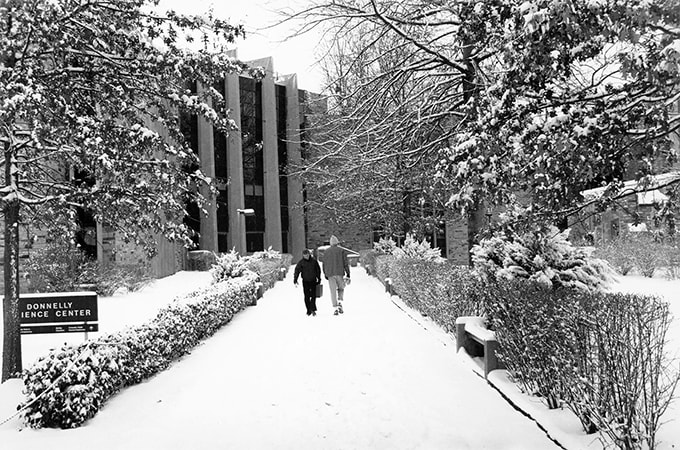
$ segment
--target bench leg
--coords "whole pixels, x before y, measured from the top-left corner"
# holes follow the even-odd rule
[[[502,363],[498,360],[497,356],[497,352],[499,349],[499,345],[497,341],[493,340],[491,341],[486,341],[484,345],[484,364],[485,378],[487,378],[490,371],[503,368]]]

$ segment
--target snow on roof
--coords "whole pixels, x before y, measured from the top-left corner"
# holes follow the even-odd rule
[[[660,202],[669,199],[666,195],[660,192],[656,187],[664,186],[675,180],[680,180],[680,171],[673,171],[665,173],[643,178],[639,180],[631,180],[623,182],[623,187],[619,193],[621,194],[638,192],[638,204],[643,205],[648,205]],[[601,197],[607,188],[606,186],[585,190],[581,192],[586,200],[594,200]],[[643,191],[643,182],[648,182],[645,188]]]
[[[637,193],[637,205],[651,205],[662,202],[667,201],[669,197],[661,192],[657,189],[653,189],[653,190]]]
[[[648,231],[647,227],[645,223],[641,223],[636,225],[632,224],[628,224],[628,231],[633,232],[643,232]]]

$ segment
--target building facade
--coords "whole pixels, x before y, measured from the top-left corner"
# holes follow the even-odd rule
[[[249,62],[250,65],[264,67],[266,75],[261,81],[243,75],[229,74],[217,88],[224,95],[230,114],[240,131],[231,133],[226,137],[216,132],[210,124],[200,119],[185,117],[182,127],[200,161],[201,169],[205,175],[216,181],[219,194],[201,211],[191,204],[187,209],[189,213],[185,221],[199,236],[196,242],[197,249],[228,253],[233,248],[242,255],[271,248],[284,253],[300,254],[306,245],[306,237],[302,185],[299,177],[290,175],[290,168],[301,166],[301,124],[304,119],[301,106],[308,99],[308,93],[298,88],[296,75],[276,76],[272,57]]]

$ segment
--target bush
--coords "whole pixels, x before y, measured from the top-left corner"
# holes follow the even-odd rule
[[[154,319],[145,325],[107,336],[74,347],[66,346],[43,357],[23,374],[26,400],[22,414],[26,423],[33,428],[46,427],[74,428],[94,416],[108,398],[124,387],[138,383],[164,369],[175,359],[187,353],[201,340],[213,334],[217,329],[225,324],[240,310],[252,303],[256,288],[256,276],[252,273],[215,284],[176,300],[158,313]]]
[[[563,288],[555,289],[522,280],[494,282],[486,291],[489,320],[495,329],[501,350],[499,356],[514,379],[529,393],[543,397],[551,409],[564,404],[574,412],[588,433],[602,430],[619,448],[640,448],[644,441],[652,449],[660,417],[669,404],[678,379],[677,371],[671,370],[664,352],[665,337],[670,321],[668,306],[654,298],[631,295],[579,291]]]
[[[641,448],[644,443],[653,449],[660,417],[669,405],[680,376],[663,349],[671,318],[666,304],[655,298],[570,288],[564,284],[540,283],[526,279],[478,278],[466,268],[444,263],[380,255],[375,258],[376,276],[380,279],[391,278],[394,287],[406,304],[428,316],[449,332],[454,330],[456,317],[482,314],[495,332],[500,344],[499,358],[505,365],[512,378],[528,393],[542,397],[549,408],[568,407],[578,417],[585,431],[589,433],[600,431],[619,448]]]
[[[376,258],[381,254],[374,250],[360,250],[359,262],[364,269],[365,269],[366,273],[372,276],[376,276]]]
[[[259,280],[264,286],[265,290],[273,287],[276,282],[284,277],[292,263],[293,256],[289,254],[279,254],[278,257],[271,258],[251,257],[245,257],[244,259],[246,268],[258,274]]]
[[[602,289],[613,279],[614,271],[605,261],[591,257],[583,250],[575,247],[567,240],[568,230],[560,233],[554,226],[521,234],[505,231],[499,232],[490,238],[484,239],[471,250],[474,268],[482,276],[490,280],[523,278],[549,286],[564,286],[584,290]]]
[[[95,283],[95,289],[97,293],[103,296],[111,296],[115,292],[121,288],[131,292],[137,291],[150,283],[153,279],[150,273],[148,266],[127,266],[116,265],[99,270]]]
[[[384,284],[386,279],[391,278],[392,268],[395,258],[391,255],[378,255],[375,259],[375,273],[377,278]]]
[[[578,347],[575,342],[575,332],[578,313],[573,310],[577,306],[565,292],[563,288],[556,290],[549,286],[521,279],[513,280],[501,280],[489,282],[485,292],[489,325],[494,329],[501,348],[499,357],[513,378],[525,392],[544,398],[548,407],[552,409],[559,407],[565,398],[566,387],[561,373],[566,369],[577,366],[574,360]],[[570,370],[566,370],[565,374],[571,374]]]
[[[102,337],[76,346],[66,346],[51,352],[23,373],[25,400],[22,415],[27,425],[35,428],[46,427],[75,428],[94,416],[104,403],[120,389],[140,382],[167,368],[172,361],[186,354],[202,340],[230,321],[234,315],[252,303],[256,295],[258,279],[262,281],[266,290],[279,278],[271,275],[291,267],[292,255],[285,254],[274,257],[237,258],[239,263],[234,265],[234,256],[231,252],[222,259],[222,265],[214,270],[222,276],[221,280],[178,299],[159,311],[155,318],[145,325]],[[238,278],[231,275],[240,271]]]
[[[406,258],[420,260],[444,260],[441,256],[441,250],[438,248],[432,248],[430,243],[425,238],[419,243],[412,234],[407,234],[403,245],[392,250],[392,255],[398,258]]]
[[[391,278],[395,289],[406,304],[432,319],[448,332],[455,332],[455,322],[457,317],[484,314],[484,309],[480,294],[483,289],[479,279],[472,274],[467,266],[456,266],[447,261],[436,261],[405,259],[401,258],[393,261]]]
[[[246,268],[245,260],[241,258],[239,254],[234,249],[230,252],[221,254],[217,256],[215,264],[209,269],[212,277],[212,283],[215,284],[232,278],[241,276]]]
[[[27,283],[29,292],[67,292],[79,290],[79,286],[85,284],[96,284],[99,276],[99,267],[96,261],[86,256],[74,242],[63,240],[50,242],[44,247],[31,254],[25,265]]]
[[[618,237],[618,238],[596,248],[593,255],[608,262],[618,273],[625,276],[636,266],[634,253],[628,244],[626,237]]]
[[[635,233],[628,233],[596,249],[595,255],[609,262],[620,274],[625,275],[634,267],[642,276],[652,277],[657,269],[664,267],[668,269],[668,274],[674,277],[677,260],[674,256],[679,251],[672,243],[666,242],[662,236],[651,232],[639,232]]]
[[[47,244],[44,248],[32,253],[25,266],[29,292],[68,292],[77,291],[90,286],[101,296],[110,296],[118,289],[123,288],[129,291],[136,291],[149,283],[152,279],[147,266],[125,266],[115,265],[110,267],[102,268],[97,261],[85,255],[75,243],[65,240],[56,240]]]
[[[373,249],[379,254],[392,255],[394,250],[397,248],[397,244],[393,239],[389,238],[380,238],[379,242],[374,242]]]

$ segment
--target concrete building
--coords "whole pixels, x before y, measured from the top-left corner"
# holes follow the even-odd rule
[[[230,74],[219,86],[240,132],[231,132],[227,138],[215,132],[207,122],[190,118],[182,126],[199,158],[202,171],[217,182],[219,194],[200,214],[197,208],[190,207],[186,223],[198,232],[197,249],[226,253],[232,249],[244,254],[271,248],[285,253],[300,254],[306,245],[306,238],[302,184],[298,177],[289,175],[289,168],[301,165],[301,125],[304,121],[303,106],[312,95],[298,88],[296,75],[276,76],[272,57],[248,62],[254,66],[264,67],[266,74],[263,80],[256,80],[242,75]]]
[[[307,244],[302,184],[298,176],[289,176],[289,168],[300,166],[302,159],[301,131],[304,127],[305,114],[313,109],[307,104],[314,98],[323,108],[323,102],[318,95],[298,89],[296,75],[276,75],[272,58],[250,61],[250,65],[264,67],[266,75],[261,81],[242,75],[230,74],[216,88],[222,91],[232,118],[240,129],[227,137],[215,132],[210,124],[194,116],[182,117],[181,128],[199,158],[202,171],[218,183],[219,195],[211,199],[203,213],[194,205],[187,205],[188,215],[184,221],[199,234],[195,242],[197,249],[227,253],[233,248],[243,254],[271,248],[285,253],[300,254]],[[77,218],[80,230],[75,237],[83,250],[104,265],[147,266],[153,277],[163,277],[188,268],[187,251],[182,245],[158,236],[158,253],[150,261],[136,244],[123,242],[112,228],[97,222],[85,211],[78,211]],[[45,246],[45,232],[27,224],[20,224],[21,260],[29,259],[32,253]],[[255,214],[246,214],[251,209]]]

